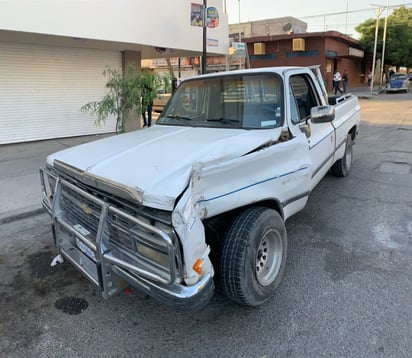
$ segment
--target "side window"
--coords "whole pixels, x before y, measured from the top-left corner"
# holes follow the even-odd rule
[[[295,98],[295,96],[291,87],[289,89],[290,111],[291,109],[291,120],[293,124],[296,124],[300,122],[301,118],[298,111],[298,107]]]
[[[296,75],[290,77],[290,85],[291,91],[290,95],[291,107],[292,122],[295,123],[309,118],[312,107],[319,105],[319,101],[318,97],[315,93],[313,85],[309,77],[305,75]],[[297,108],[296,109],[298,119],[294,119],[294,111],[293,107]]]

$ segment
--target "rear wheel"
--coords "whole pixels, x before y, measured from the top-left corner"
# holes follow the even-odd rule
[[[352,138],[350,134],[348,134],[346,139],[345,148],[345,152],[342,158],[335,162],[331,169],[332,173],[337,176],[344,177],[348,175],[350,171],[352,166],[353,154],[353,147]]]
[[[220,266],[220,272],[223,290],[228,297],[239,304],[253,306],[261,305],[274,293],[281,280],[286,263],[287,243],[287,235],[283,220],[275,210],[262,207],[248,208],[238,216],[233,222],[226,233],[222,247]]]

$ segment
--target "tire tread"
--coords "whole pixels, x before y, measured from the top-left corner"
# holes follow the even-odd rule
[[[248,238],[251,236],[252,230],[261,216],[266,212],[271,214],[272,210],[264,207],[254,207],[246,210],[239,215],[233,222],[225,237],[222,247],[222,252],[220,265],[222,289],[227,296],[236,303],[243,305],[253,306],[260,304],[252,300],[246,295],[242,284],[244,280],[244,268],[247,264],[246,260],[248,260],[246,253],[249,242]]]

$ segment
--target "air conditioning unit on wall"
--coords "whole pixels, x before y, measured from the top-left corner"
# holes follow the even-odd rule
[[[265,43],[254,43],[254,55],[266,55],[266,48]]]
[[[292,47],[293,51],[305,51],[305,39],[301,38],[295,38],[293,39],[292,40]]]

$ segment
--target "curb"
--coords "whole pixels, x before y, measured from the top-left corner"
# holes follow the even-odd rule
[[[386,92],[384,91],[386,90],[382,89],[376,92],[363,92],[365,93],[360,92],[358,93],[354,92],[354,93],[358,98],[365,99],[371,99],[375,98],[379,95]]]
[[[34,209],[14,214],[10,215],[11,216],[0,217],[0,225],[5,224],[31,217],[46,213],[45,209],[43,208],[36,208],[38,209]]]
[[[376,97],[376,94],[357,94],[357,97],[361,99],[372,99]]]

